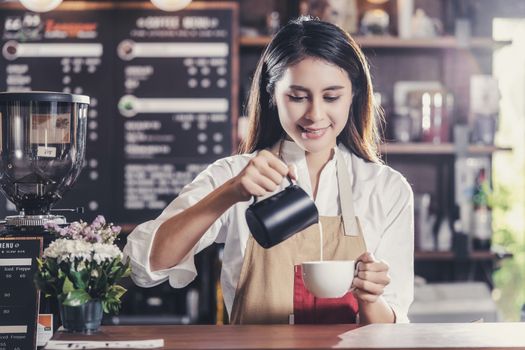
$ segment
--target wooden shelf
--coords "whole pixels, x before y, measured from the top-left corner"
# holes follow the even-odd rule
[[[463,45],[453,36],[447,36],[432,38],[403,39],[396,37],[391,37],[369,36],[367,37],[356,37],[356,41],[360,44],[362,48],[387,48],[410,49],[484,49],[491,50],[510,44],[512,41],[495,41],[490,38],[480,37],[471,38],[467,45]]]
[[[415,260],[452,260],[454,259],[454,254],[453,252],[449,252],[425,251],[416,251],[414,255]]]
[[[241,46],[250,47],[263,47],[267,45],[270,41],[271,40],[271,36],[241,36],[240,39],[240,44]]]
[[[382,154],[390,155],[395,154],[402,154],[441,155],[451,155],[455,154],[455,145],[452,143],[437,144],[427,143],[385,143],[380,146],[380,150]],[[491,154],[498,151],[510,151],[513,149],[508,147],[503,147],[480,145],[472,145],[468,147],[468,154]]]
[[[471,39],[468,45],[464,46],[453,36],[446,36],[433,38],[403,39],[392,36],[353,36],[362,48],[384,48],[407,49],[471,49],[483,49],[492,50],[510,44],[512,41],[495,41],[490,38],[480,37],[475,37]],[[240,39],[240,45],[246,47],[264,47],[271,41],[271,36],[242,36]]]

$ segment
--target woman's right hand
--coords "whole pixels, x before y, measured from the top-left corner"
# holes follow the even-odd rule
[[[236,176],[232,180],[233,189],[240,201],[246,201],[252,198],[252,196],[264,196],[277,190],[281,184],[284,178],[288,175],[295,180],[296,176],[295,171],[293,166],[288,166],[281,160],[277,156],[266,150],[261,150],[255,157],[251,159],[244,169]]]

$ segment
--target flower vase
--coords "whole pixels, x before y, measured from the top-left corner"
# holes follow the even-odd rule
[[[62,322],[62,324],[66,331],[71,332],[77,332],[90,334],[99,330],[103,315],[102,305],[100,300],[90,300],[84,304],[77,306],[68,306],[61,304],[59,306],[60,315]]]

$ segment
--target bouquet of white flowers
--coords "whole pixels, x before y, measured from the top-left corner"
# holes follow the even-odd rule
[[[61,227],[54,223],[46,224],[46,228],[58,237],[44,251],[43,258],[38,260],[38,272],[35,277],[35,281],[38,287],[47,297],[57,296],[59,304],[72,307],[79,306],[93,300],[99,300],[105,313],[113,312],[118,313],[121,303],[120,298],[127,290],[116,283],[121,277],[129,276],[130,272],[129,261],[122,261],[124,255],[114,242],[120,232],[121,228],[107,223],[103,216],[99,216],[90,225],[83,221],[71,223],[68,227]]]

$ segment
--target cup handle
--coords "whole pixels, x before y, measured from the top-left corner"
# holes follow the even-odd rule
[[[361,260],[357,260],[355,265],[354,274],[354,278],[357,277],[359,270],[359,266],[362,262]],[[355,286],[351,286],[351,289],[350,287],[349,292],[352,292],[356,290],[356,288]]]
[[[286,176],[290,183],[287,187],[289,187],[293,185],[294,185],[294,183],[292,179],[288,174],[287,176]],[[250,204],[252,205],[256,204],[258,197],[254,195],[253,198],[253,202]]]

